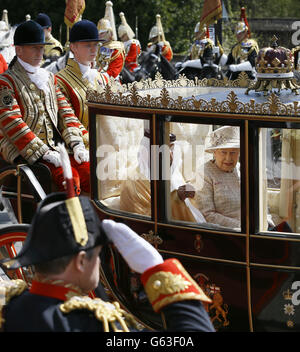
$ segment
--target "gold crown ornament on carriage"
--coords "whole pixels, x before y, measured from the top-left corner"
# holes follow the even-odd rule
[[[294,57],[292,52],[290,49],[277,45],[278,38],[274,35],[271,40],[271,45],[260,50],[256,59],[256,71],[257,73],[256,78],[258,79],[249,86],[245,93],[248,94],[252,89],[256,92],[262,92],[266,95],[274,90],[272,89],[278,89],[279,92],[284,89],[288,90],[289,89],[296,94],[299,94],[298,90],[300,86],[296,81],[294,74]]]

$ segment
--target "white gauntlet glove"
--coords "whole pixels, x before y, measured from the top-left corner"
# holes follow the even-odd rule
[[[109,240],[111,240],[114,244],[120,253],[126,261],[131,269],[138,273],[142,273],[151,267],[163,263],[164,260],[157,250],[149,243],[124,224],[116,222],[112,220],[103,220],[102,223],[103,228]]]
[[[61,162],[60,153],[56,151],[52,150],[48,150],[42,157],[42,159],[52,164],[56,167],[60,167],[61,166]]]
[[[200,59],[197,59],[193,60],[189,60],[185,61],[182,65],[182,68],[189,67],[201,69],[202,67],[202,65]]]
[[[80,144],[77,144],[73,147],[74,157],[77,163],[80,164],[83,162],[88,162],[89,160],[89,152],[85,147],[83,143],[78,143]]]
[[[249,61],[245,61],[245,62],[239,64],[235,64],[229,65],[229,70],[233,72],[246,71],[252,71],[253,68],[252,67],[251,63]]]

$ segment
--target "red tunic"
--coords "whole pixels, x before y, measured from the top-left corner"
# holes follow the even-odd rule
[[[121,72],[124,66],[124,53],[117,49],[116,48],[112,54],[110,63],[109,63],[107,71],[106,71],[108,75],[113,77],[116,78]]]
[[[2,54],[0,52],[0,74],[4,72],[8,69],[8,66]]]
[[[141,52],[141,46],[139,41],[135,39],[133,39],[124,43],[126,55],[125,62],[125,66],[132,72],[137,66],[138,68],[138,58]]]
[[[147,44],[147,48],[149,49],[154,46],[157,45],[161,46],[161,55],[165,57],[169,62],[172,60],[173,56],[173,52],[169,42],[167,41],[161,41],[163,42],[155,43],[151,42]]]
[[[104,71],[107,75],[112,77],[116,79],[121,72],[124,66],[125,62],[125,51],[123,43],[118,41],[111,41],[106,43],[99,47],[99,49],[96,60],[99,72],[103,72]]]

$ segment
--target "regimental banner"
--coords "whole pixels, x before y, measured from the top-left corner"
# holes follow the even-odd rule
[[[66,5],[64,17],[64,21],[66,25],[70,28],[77,22],[80,16],[81,16],[85,9],[85,0],[66,0]]]
[[[221,0],[205,0],[203,5],[202,14],[200,20],[200,28],[202,28],[205,24],[209,26],[211,24],[213,24],[218,20],[222,18],[222,5]]]

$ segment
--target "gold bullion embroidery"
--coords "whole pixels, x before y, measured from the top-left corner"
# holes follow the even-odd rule
[[[60,310],[66,314],[78,309],[86,309],[94,313],[96,318],[103,323],[103,329],[105,332],[109,332],[111,327],[113,332],[128,332],[129,330],[128,326],[132,326],[137,327],[138,323],[137,323],[132,315],[121,309],[119,303],[115,302],[111,303],[105,302],[98,298],[94,299],[86,296],[83,297],[75,296],[60,305]],[[118,322],[120,324],[121,330],[117,325]]]
[[[149,279],[146,286],[147,293],[150,301],[151,302],[155,301],[161,294],[165,295],[169,295],[183,291],[187,289],[192,284],[179,274],[174,274],[170,272],[159,272],[152,275]]]

